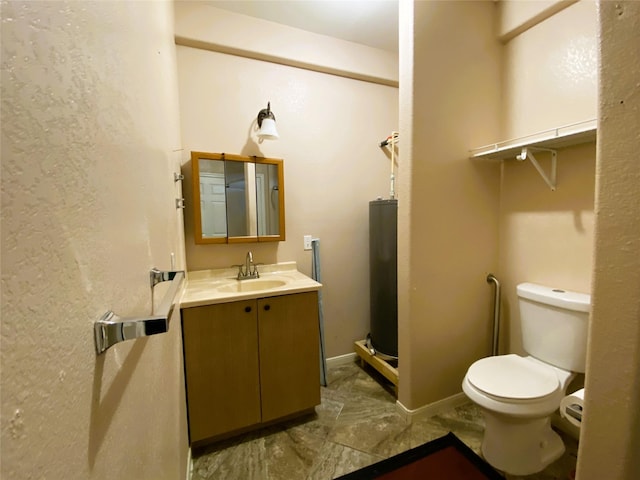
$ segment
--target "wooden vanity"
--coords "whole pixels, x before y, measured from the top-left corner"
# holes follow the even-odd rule
[[[211,281],[211,297],[208,305],[204,294],[206,282],[196,280],[187,285],[181,306],[189,436],[191,445],[213,441],[312,411],[320,402],[318,295],[320,284],[296,271],[288,274],[293,280],[279,288],[262,291],[258,289],[236,295],[215,295],[219,291],[225,291],[215,281]],[[277,278],[287,278],[281,274]]]

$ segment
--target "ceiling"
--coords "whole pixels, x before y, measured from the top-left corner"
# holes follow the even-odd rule
[[[207,2],[215,7],[238,13],[341,39],[397,53],[398,49],[398,0],[246,0],[224,1],[211,0]]]

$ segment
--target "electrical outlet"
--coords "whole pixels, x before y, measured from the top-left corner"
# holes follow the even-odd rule
[[[302,238],[304,239],[304,250],[311,250],[312,248],[312,235],[306,235]]]

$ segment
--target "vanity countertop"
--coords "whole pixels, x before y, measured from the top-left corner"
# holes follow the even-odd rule
[[[260,277],[256,279],[237,280],[237,268],[214,269],[188,272],[186,285],[180,303],[180,308],[186,308],[245,300],[250,299],[320,290],[322,285],[297,270],[296,262],[285,262],[281,263],[259,266]]]

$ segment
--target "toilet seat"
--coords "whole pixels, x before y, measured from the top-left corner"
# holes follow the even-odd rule
[[[499,401],[517,402],[538,401],[555,394],[560,387],[560,383],[553,369],[548,368],[541,364],[514,354],[505,355],[480,359],[471,365],[467,373],[466,378],[473,387],[484,394]]]

